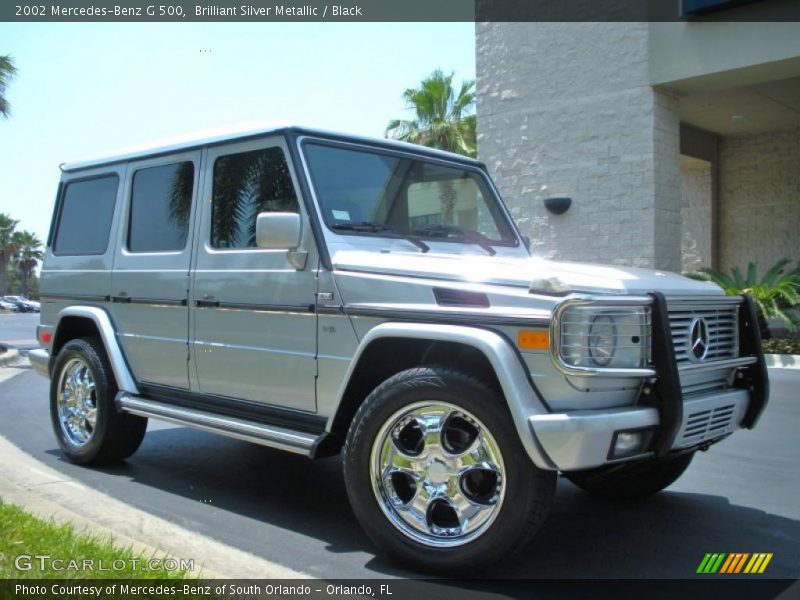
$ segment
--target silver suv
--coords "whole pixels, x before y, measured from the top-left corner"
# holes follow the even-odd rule
[[[522,546],[536,531],[551,506],[558,472],[591,494],[621,498],[644,497],[671,485],[689,465],[694,455],[741,428],[753,428],[767,401],[768,384],[753,304],[749,297],[727,297],[716,286],[653,270],[552,262],[532,256],[481,162],[423,147],[291,127],[210,138],[64,166],[41,278],[41,349],[29,353],[34,366],[51,380],[50,405],[54,432],[66,456],[83,465],[123,460],[137,450],[151,417],[317,458],[342,453],[347,491],[356,516],[374,543],[386,552],[423,570],[445,572],[486,566]]]

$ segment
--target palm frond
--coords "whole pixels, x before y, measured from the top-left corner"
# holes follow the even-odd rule
[[[9,55],[0,56],[0,115],[6,118],[10,115],[10,105],[5,96],[6,90],[9,82],[15,75],[17,70],[13,63],[13,58]]]
[[[413,120],[394,119],[389,123],[383,135],[391,138],[472,156],[476,155],[476,120],[471,111],[474,107],[474,81],[463,81],[457,95],[453,85],[454,73],[445,74],[441,69],[437,69],[422,81],[419,87],[406,89],[403,94],[408,108],[414,111],[415,116]]]

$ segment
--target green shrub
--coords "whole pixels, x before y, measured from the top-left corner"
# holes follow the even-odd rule
[[[745,293],[753,297],[758,314],[763,339],[771,338],[766,319],[777,318],[789,331],[795,331],[800,323],[796,314],[792,313],[791,309],[800,305],[800,267],[787,268],[791,260],[784,258],[771,267],[760,280],[757,274],[757,263],[749,262],[744,276],[740,267],[733,267],[730,274],[708,268],[700,269],[699,273],[687,274],[692,278],[714,282],[722,288],[727,295],[733,296]]]
[[[796,354],[800,355],[800,338],[773,338],[762,342],[762,346],[764,353],[771,354]]]

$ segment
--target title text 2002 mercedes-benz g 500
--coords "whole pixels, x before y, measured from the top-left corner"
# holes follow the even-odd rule
[[[347,492],[358,520],[377,547],[417,567],[436,571],[485,566],[523,545],[540,526],[552,502],[557,472],[592,494],[640,498],[669,486],[688,467],[695,452],[755,424],[766,403],[768,384],[753,304],[749,297],[727,297],[714,285],[659,271],[553,262],[532,257],[481,162],[412,145],[288,127],[188,142],[99,160],[64,165],[41,277],[41,348],[29,354],[36,369],[51,378],[50,406],[56,438],[68,458],[82,464],[115,462],[134,454],[145,433],[147,418],[161,419],[317,458],[342,452]]]

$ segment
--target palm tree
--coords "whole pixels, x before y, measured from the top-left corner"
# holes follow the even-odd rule
[[[7,273],[6,269],[10,258],[15,254],[16,248],[14,244],[14,234],[16,226],[18,222],[5,213],[0,213],[0,295],[4,295],[8,292],[7,287]]]
[[[453,72],[446,76],[440,68],[422,81],[419,88],[408,88],[403,95],[409,109],[415,111],[415,118],[411,120],[396,119],[391,121],[385,131],[385,135],[394,139],[440,149],[473,157],[477,155],[476,136],[476,117],[473,112],[475,101],[474,80],[463,81],[457,94],[453,84]],[[457,193],[452,180],[442,180],[440,184],[440,198],[442,206],[442,223],[453,224],[453,215]]]
[[[34,271],[44,256],[41,249],[42,243],[35,233],[28,231],[20,231],[13,234],[14,242],[16,247],[15,262],[21,278],[21,291],[23,297],[27,297],[30,279],[34,276]]]
[[[5,96],[6,89],[9,82],[14,76],[17,70],[13,63],[13,58],[9,55],[0,56],[0,113],[3,117],[8,118],[10,114],[10,105],[6,99]]]
[[[447,75],[439,69],[423,80],[419,88],[408,88],[403,95],[409,109],[415,111],[415,118],[411,120],[396,119],[391,121],[385,131],[386,137],[462,154],[472,157],[476,157],[476,118],[473,111],[475,102],[474,80],[463,81],[457,94],[453,84],[454,73]]]

